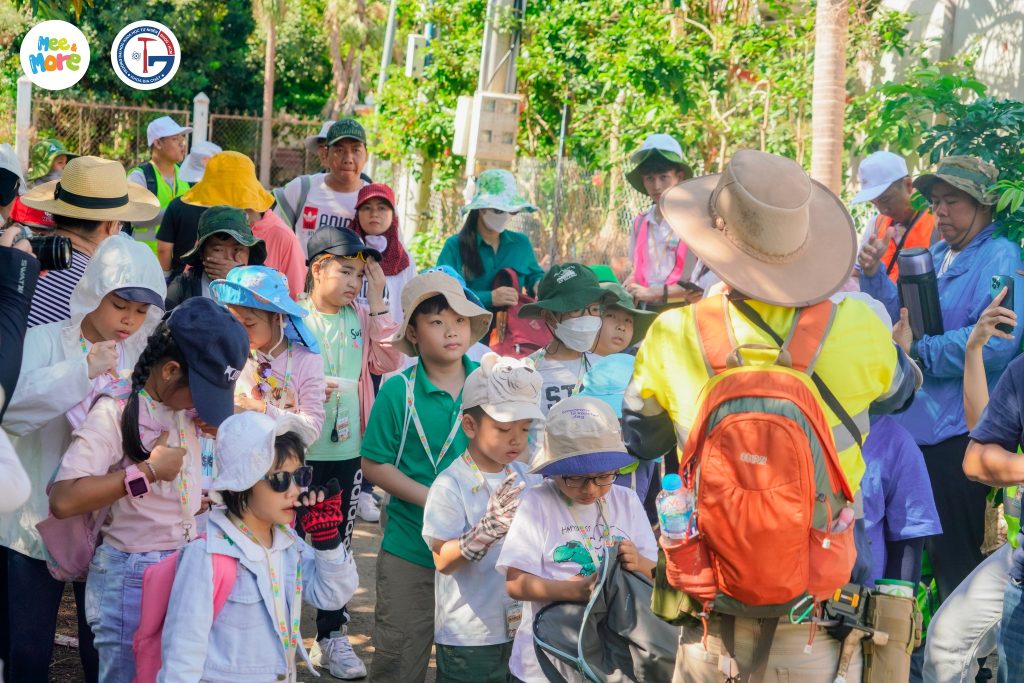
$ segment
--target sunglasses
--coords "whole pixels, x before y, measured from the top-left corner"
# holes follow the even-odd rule
[[[592,482],[599,487],[604,487],[612,485],[618,475],[617,471],[593,476],[561,476],[562,480],[568,488],[583,488],[587,482]]]
[[[310,485],[312,480],[313,468],[310,466],[301,466],[293,472],[281,471],[266,475],[263,480],[268,482],[271,488],[274,492],[281,493],[287,492],[293,482],[300,488],[304,488]]]

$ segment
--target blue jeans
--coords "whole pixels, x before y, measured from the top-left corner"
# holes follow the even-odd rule
[[[52,657],[58,610],[66,583],[52,578],[45,561],[32,558],[12,550],[7,550],[7,584],[9,620],[13,627],[10,632],[10,653],[7,663],[7,680],[20,683],[46,683],[49,679],[49,669]],[[93,635],[84,619],[84,583],[73,583],[78,617],[79,654],[87,682],[97,681],[97,654],[93,644]]]
[[[1011,578],[1006,589],[1003,605],[1002,622],[998,644],[999,660],[998,683],[1006,683],[1018,681],[1024,681],[1024,602],[1022,585]]]
[[[143,574],[146,569],[174,551],[155,551],[143,553],[124,553],[104,543],[97,550],[90,565],[86,584],[85,605],[86,618],[95,636],[95,647],[99,654],[99,679],[101,683],[132,683],[135,675],[135,665],[132,647],[134,635],[139,625]]]

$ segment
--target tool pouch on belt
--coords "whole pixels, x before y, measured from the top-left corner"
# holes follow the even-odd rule
[[[888,634],[888,642],[884,645],[877,645],[878,638],[863,640],[864,662],[864,683],[895,683],[909,680],[912,650],[921,643],[922,616],[914,599],[873,592],[869,601],[867,618],[869,626],[877,632]]]

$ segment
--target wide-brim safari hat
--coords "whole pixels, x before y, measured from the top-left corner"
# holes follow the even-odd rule
[[[24,205],[56,215],[86,220],[105,221],[146,221],[155,217],[160,211],[160,204],[156,196],[144,187],[128,182],[124,167],[118,162],[91,156],[82,156],[70,160],[65,167],[61,178],[34,187],[21,197]]]
[[[982,205],[995,205],[999,195],[988,190],[998,179],[998,171],[995,166],[973,156],[949,156],[941,159],[933,173],[923,174],[915,179],[913,185],[925,198],[930,198],[931,190],[937,182],[943,181],[970,195]]]
[[[599,286],[615,295],[616,299],[605,304],[606,308],[615,307],[623,310],[631,314],[633,318],[633,336],[628,346],[634,346],[644,339],[648,330],[657,316],[657,313],[637,308],[631,295],[618,283],[603,282]]]
[[[792,307],[811,306],[838,291],[849,278],[856,257],[857,239],[852,218],[841,201],[825,186],[811,179],[794,160],[754,150],[737,151],[722,173],[687,180],[666,191],[660,198],[661,211],[675,232],[706,265],[733,290],[769,304]]]
[[[647,193],[643,183],[643,172],[655,163],[674,166],[685,174],[690,179],[693,175],[692,167],[683,160],[681,147],[675,139],[666,134],[652,134],[647,137],[639,149],[633,152],[629,158],[633,168],[625,174],[626,179],[634,189],[643,194]]]
[[[257,178],[253,160],[243,154],[233,151],[224,151],[210,157],[206,164],[202,179],[180,198],[187,204],[210,207],[218,205],[224,205],[261,212],[268,210],[274,203],[274,196],[261,186]]]
[[[391,340],[393,347],[408,356],[418,356],[418,350],[405,336],[412,316],[419,304],[426,300],[438,295],[444,296],[450,308],[458,314],[470,318],[471,334],[471,343],[475,343],[484,337],[489,329],[492,314],[484,308],[475,304],[468,299],[461,284],[454,278],[440,271],[432,271],[417,275],[404,286],[401,293],[401,303],[404,317],[400,328]]]

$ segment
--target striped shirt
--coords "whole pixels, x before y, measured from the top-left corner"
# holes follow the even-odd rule
[[[44,277],[39,278],[31,304],[28,320],[28,328],[48,323],[63,321],[70,318],[69,302],[76,285],[83,276],[90,257],[82,252],[73,249],[71,265],[69,269],[49,271]]]

